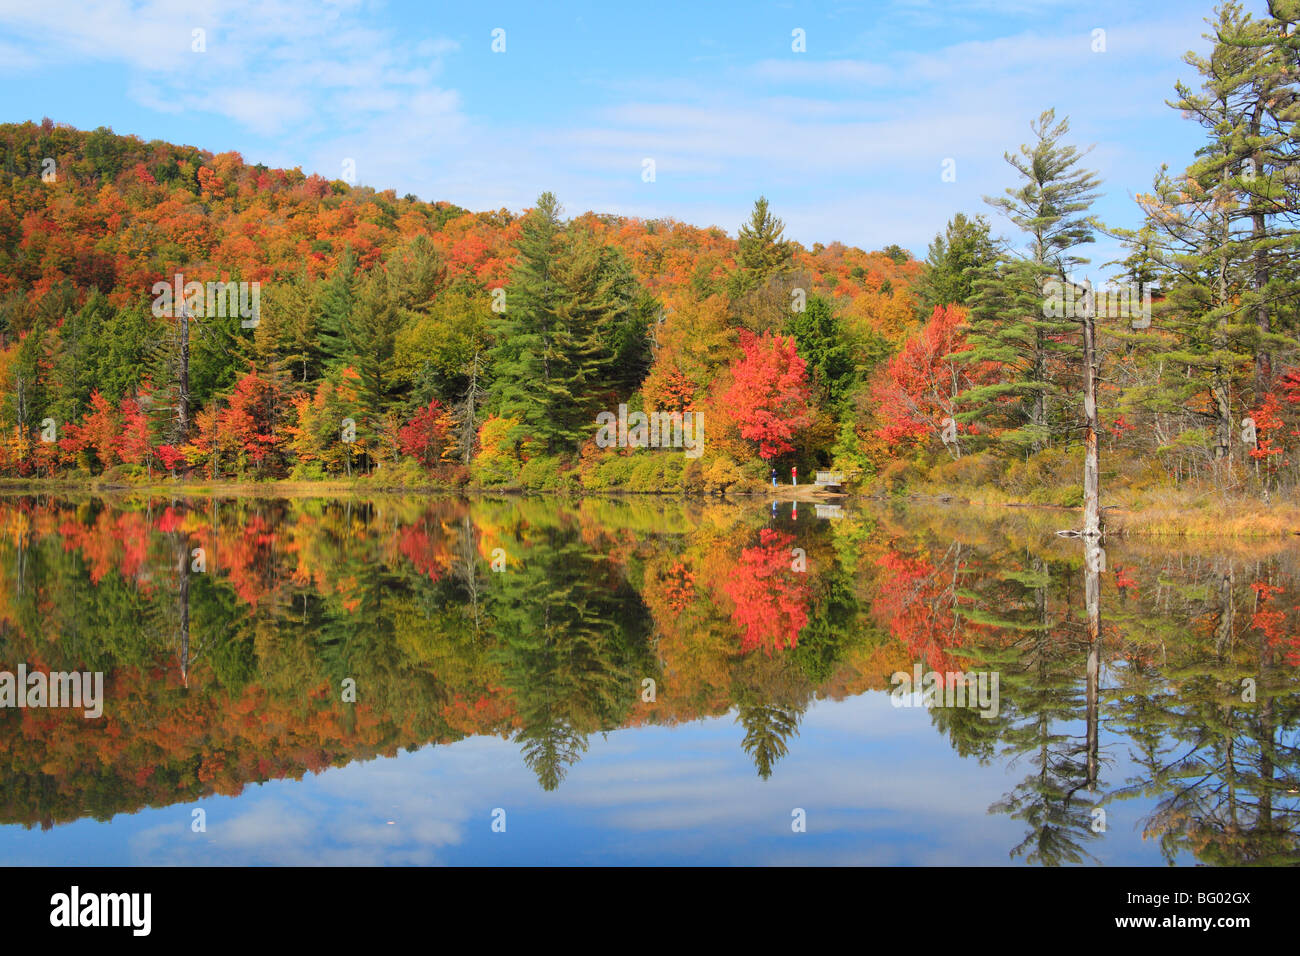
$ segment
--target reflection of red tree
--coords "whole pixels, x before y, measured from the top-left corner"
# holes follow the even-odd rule
[[[268,521],[260,514],[252,514],[246,518],[240,533],[222,540],[218,559],[226,570],[228,580],[239,598],[250,605],[258,605],[278,583],[274,581],[274,566],[273,551],[277,536]],[[209,555],[216,554],[216,548],[206,545]],[[205,536],[195,536],[202,542]]]
[[[1136,595],[1139,591],[1136,579],[1131,574],[1133,568],[1117,565],[1114,570],[1115,578],[1115,584],[1121,595],[1125,595],[1129,592]]]
[[[489,685],[483,688],[482,693],[472,699],[458,691],[453,692],[451,699],[441,707],[440,713],[453,732],[467,736],[488,733],[502,733],[519,725],[511,692],[508,688]]]
[[[799,632],[807,621],[809,588],[801,573],[793,571],[791,550],[792,535],[770,529],[762,529],[758,546],[744,549],[733,574],[723,589],[734,604],[733,621],[743,629],[741,648],[744,654],[760,646],[770,656],[774,649],[794,648]]]
[[[872,603],[872,614],[888,626],[892,636],[904,643],[912,660],[922,660],[929,669],[939,672],[962,670],[950,651],[964,644],[964,629],[956,614],[956,568],[952,575],[940,574],[934,564],[924,558],[912,557],[891,550],[876,561],[889,575],[881,584]]]
[[[164,534],[183,529],[185,515],[183,511],[171,506],[167,506],[154,524],[157,531]]]
[[[124,578],[131,579],[143,571],[148,549],[148,526],[145,513],[138,511],[120,513],[115,523],[114,535],[121,543],[122,552],[119,569]]]
[[[445,539],[444,535],[433,536],[424,524],[411,524],[401,528],[399,550],[412,564],[418,573],[425,575],[432,581],[438,581],[442,574],[444,555],[441,545]]]
[[[124,579],[132,579],[143,572],[148,551],[148,526],[143,512],[122,512],[115,514],[106,509],[100,512],[93,521],[64,520],[57,528],[65,552],[79,552],[86,563],[91,583],[97,585],[111,573],[116,573]]]
[[[1288,627],[1287,612],[1270,603],[1272,595],[1282,592],[1282,587],[1258,581],[1251,585],[1257,596],[1256,609],[1252,616],[1252,626],[1262,632],[1271,648],[1283,651],[1285,662],[1290,666],[1300,666],[1300,633]]]

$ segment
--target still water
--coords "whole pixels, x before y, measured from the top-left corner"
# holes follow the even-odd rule
[[[1300,613],[1300,549],[1291,538],[1256,542],[1113,540],[1100,551],[1052,533],[1072,520],[1062,513],[929,507],[825,508],[629,499],[150,499],[0,497],[0,671],[103,673],[102,716],[52,706],[0,708],[0,864],[65,864],[1207,864],[1300,863]]]

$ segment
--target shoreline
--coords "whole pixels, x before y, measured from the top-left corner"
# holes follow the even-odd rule
[[[1004,513],[1014,510],[1042,514],[1078,515],[1081,508],[1040,502],[997,500],[971,495],[972,488],[950,493],[892,494],[833,491],[817,485],[789,485],[717,495],[685,494],[679,491],[646,492],[610,489],[574,494],[516,488],[425,486],[370,486],[361,481],[299,481],[280,479],[252,482],[227,481],[187,482],[173,480],[133,483],[59,479],[0,479],[0,496],[54,495],[243,498],[254,499],[344,497],[554,497],[568,500],[634,498],[668,498],[699,503],[709,501],[792,502],[887,505],[930,505]],[[1106,535],[1116,537],[1251,538],[1300,536],[1300,504],[1289,502],[1264,503],[1254,498],[1213,499],[1208,493],[1178,499],[1171,493],[1169,502],[1147,507],[1107,504],[1103,520]]]

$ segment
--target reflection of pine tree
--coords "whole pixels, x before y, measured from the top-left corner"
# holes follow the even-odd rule
[[[947,737],[955,752],[962,757],[974,757],[981,763],[986,763],[995,755],[999,738],[1008,728],[1006,717],[1000,710],[997,717],[984,717],[979,709],[973,705],[966,707],[935,707],[930,710],[931,725]],[[969,691],[972,695],[976,689],[972,686]]]
[[[296,687],[311,687],[323,677],[337,702],[345,679],[355,680],[359,702],[380,712],[402,715],[410,726],[435,727],[443,693],[437,678],[423,669],[412,666],[399,644],[398,616],[434,586],[424,575],[413,572],[407,559],[384,560],[378,538],[371,528],[378,518],[374,503],[347,500],[327,506],[320,552],[322,560],[328,560],[337,585],[324,597],[319,626],[306,631],[314,644],[310,671],[296,678]],[[266,639],[277,637],[280,628],[273,624]],[[345,707],[344,714],[354,714],[353,709]],[[309,609],[311,601],[299,607]]]
[[[617,727],[635,699],[636,676],[649,672],[648,615],[638,594],[628,585],[617,565],[582,540],[575,529],[549,525],[526,527],[517,543],[506,548],[512,556],[509,570],[495,577],[486,603],[498,644],[497,649],[522,727],[516,738],[522,745],[524,759],[545,790],[555,789],[585,749],[588,733]]]
[[[788,739],[798,734],[798,724],[812,696],[813,689],[795,657],[787,653],[771,656],[751,654],[740,660],[733,673],[733,695],[737,708],[737,719],[746,730],[742,747],[751,756],[761,779],[769,778],[777,762],[788,753]]]
[[[565,777],[568,768],[576,763],[587,748],[587,735],[575,729],[562,714],[551,713],[549,707],[533,710],[527,725],[517,738],[523,743],[522,752],[525,763],[536,775],[542,788],[547,791],[554,791]]]
[[[1145,835],[1159,838],[1164,857],[1172,863],[1183,850],[1213,865],[1295,865],[1300,859],[1300,750],[1296,745],[1296,728],[1300,718],[1294,668],[1277,666],[1267,636],[1235,608],[1246,603],[1233,589],[1241,587],[1231,569],[1212,564],[1199,574],[1205,586],[1196,591],[1208,605],[1196,609],[1213,623],[1213,631],[1197,642],[1182,641],[1179,657],[1168,670],[1177,692],[1168,694],[1168,684],[1154,689],[1127,708],[1125,720],[1163,743],[1145,747],[1138,758],[1142,771],[1118,796],[1157,796],[1156,806],[1143,823]],[[1241,700],[1241,677],[1258,677],[1258,699],[1252,703]]]
[[[1040,752],[1038,772],[1030,776],[990,808],[991,812],[1005,813],[1027,824],[1027,836],[1009,853],[1013,859],[1022,855],[1030,864],[1058,865],[1065,863],[1097,862],[1082,846],[1083,839],[1094,839],[1099,835],[1092,831],[1092,810],[1096,802],[1086,798],[1080,799],[1073,784],[1084,771],[1082,760],[1072,764],[1053,759],[1049,748],[1045,745]]]
[[[801,711],[778,704],[752,704],[738,707],[738,719],[746,731],[742,747],[752,758],[761,779],[769,779],[776,762],[788,753],[787,740],[793,735],[797,735]]]
[[[990,808],[990,812],[1006,813],[1028,825],[1025,839],[1010,851],[1012,858],[1024,855],[1028,862],[1049,865],[1095,861],[1082,845],[1099,837],[1093,829],[1092,811],[1101,801],[1087,794],[1097,788],[1096,754],[1091,751],[1088,737],[1064,733],[1059,728],[1083,720],[1088,705],[1079,685],[1088,646],[1067,630],[1071,625],[1067,600],[1049,601],[1051,582],[1069,583],[1073,576],[1051,574],[1044,558],[1032,556],[1024,573],[1002,575],[1005,585],[1021,587],[1023,594],[1002,606],[1032,607],[1032,617],[1006,618],[1003,624],[1014,639],[984,657],[1000,671],[1004,752],[1016,758],[1029,755],[1035,771]],[[1061,619],[1053,618],[1053,609],[1060,606]]]
[[[811,683],[819,685],[830,679],[843,656],[845,648],[865,625],[859,622],[860,608],[853,586],[852,577],[839,561],[828,560],[829,570],[812,577],[812,601],[808,622],[800,633],[798,644],[788,653],[797,661]]]
[[[1262,696],[1258,710],[1221,704],[1215,682],[1202,680],[1183,683],[1178,696],[1192,699],[1170,728],[1177,742],[1170,750],[1149,755],[1143,762],[1143,772],[1124,795],[1141,793],[1161,796],[1144,823],[1144,834],[1159,838],[1165,858],[1172,863],[1180,851],[1191,851],[1200,861],[1216,865],[1293,865],[1300,861],[1300,804],[1295,795],[1300,789],[1300,767],[1295,746],[1286,744],[1287,737],[1294,740],[1296,709],[1288,702],[1290,732],[1279,741],[1276,725],[1261,711],[1278,700]],[[1219,710],[1218,720],[1209,721],[1203,716],[1210,707]]]

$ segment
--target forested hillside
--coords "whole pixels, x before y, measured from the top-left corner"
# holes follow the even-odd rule
[[[7,476],[123,479],[351,479],[381,486],[466,486],[727,493],[829,466],[886,489],[985,488],[1010,496],[1078,503],[1083,442],[1090,431],[1101,444],[1103,483],[1112,493],[1180,485],[1267,497],[1296,485],[1300,377],[1296,363],[1300,174],[1295,23],[1284,12],[1257,21],[1228,4],[1213,16],[1209,59],[1188,55],[1189,82],[1172,91],[1170,105],[1204,130],[1203,147],[1179,169],[1161,169],[1136,206],[1131,230],[1096,221],[1090,207],[1105,185],[1053,110],[1026,124],[1029,142],[1007,153],[1007,189],[985,213],[956,211],[921,263],[895,245],[880,251],[790,241],[763,197],[733,239],[726,229],[567,211],[546,191],[529,211],[476,212],[245,162],[241,156],[44,122],[0,125],[0,472]],[[1088,263],[1087,248],[1103,232],[1124,241],[1131,253],[1121,264]],[[1084,399],[1091,364],[1100,411],[1089,425]],[[1083,274],[1112,277],[1110,289],[1085,287]]]
[[[719,229],[587,214],[569,220],[547,193],[529,214],[483,213],[244,163],[240,157],[46,123],[0,126],[0,272],[6,472],[12,474],[115,473],[304,478],[387,472],[409,482],[556,480],[596,435],[595,414],[619,407],[705,411],[709,453],[693,466],[719,490],[737,480],[751,452],[736,431],[751,424],[717,404],[734,380],[783,355],[777,337],[793,331],[804,353],[781,401],[798,403],[807,426],[784,450],[804,461],[830,460],[848,404],[872,367],[901,343],[914,322],[910,286],[920,269],[901,248],[871,253],[837,244],[807,249],[781,238],[781,226],[761,201],[738,242]],[[258,314],[253,320],[203,314],[203,300],[187,302],[189,315],[154,315],[155,282],[174,283],[177,273],[187,282],[257,283]],[[680,487],[683,454],[662,458],[645,487]],[[57,439],[41,441],[45,419],[56,422]],[[355,441],[341,440],[343,419],[355,423]]]

